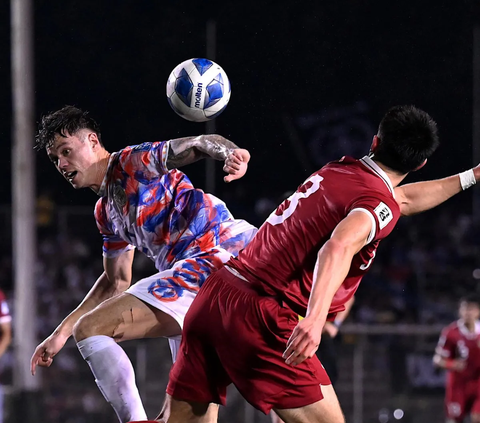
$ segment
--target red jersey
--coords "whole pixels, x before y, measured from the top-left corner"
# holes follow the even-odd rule
[[[11,321],[11,317],[9,312],[9,308],[6,299],[5,294],[0,289],[0,324],[3,323],[9,322]]]
[[[334,313],[344,310],[344,305],[354,294],[362,278],[372,263],[380,240],[387,236],[393,229],[400,215],[400,209],[394,198],[393,187],[387,175],[371,158],[365,157],[361,160],[345,157],[340,160],[328,164],[312,175],[286,200],[273,212],[250,243],[236,258],[229,261],[228,266],[234,268],[245,278],[269,295],[277,296],[294,311],[300,315],[305,316],[312,285],[313,272],[319,250],[330,237],[337,225],[353,210],[359,210],[371,217],[372,228],[367,244],[354,256],[348,275],[334,296],[329,312],[331,319]]]
[[[474,332],[470,332],[466,327],[461,319],[446,327],[442,332],[435,352],[442,357],[448,359],[457,359],[466,360],[466,366],[464,370],[460,371],[449,371],[447,383],[465,382],[471,380],[480,379],[480,322],[476,323]]]

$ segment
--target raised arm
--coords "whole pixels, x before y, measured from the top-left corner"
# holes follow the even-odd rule
[[[435,207],[472,185],[480,180],[480,165],[470,170],[459,174],[436,180],[420,182],[399,186],[395,188],[395,194],[396,200],[400,207],[401,215],[406,216],[417,214]]]
[[[49,367],[53,361],[53,357],[62,349],[65,343],[72,334],[73,328],[77,321],[85,314],[92,310],[98,305],[107,299],[115,296],[123,292],[130,286],[132,273],[132,266],[134,254],[134,250],[132,249],[121,254],[114,258],[104,258],[104,271],[76,309],[71,312],[59,325],[50,336],[38,345],[31,359],[31,372],[35,375],[36,366]]]
[[[248,151],[240,148],[232,142],[220,135],[213,134],[209,135],[202,135],[194,137],[187,137],[170,140],[170,146],[167,159],[167,168],[172,169],[186,165],[208,157],[225,162],[224,171],[229,174],[224,179],[226,183],[242,177],[246,173],[248,161],[250,160],[250,155]]]
[[[345,279],[349,271],[354,255],[360,251],[366,244],[372,228],[372,221],[366,213],[358,211],[351,213],[337,225],[330,238],[319,251],[313,277],[313,285],[309,300],[306,316],[295,328],[287,344],[287,348],[284,354],[287,364],[299,364],[306,359],[313,356],[319,345],[322,331],[334,296],[338,289]]]

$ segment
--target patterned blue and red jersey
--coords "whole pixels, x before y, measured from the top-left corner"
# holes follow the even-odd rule
[[[168,154],[169,142],[163,141],[130,146],[111,155],[105,176],[99,192],[100,197],[95,208],[95,216],[98,228],[103,237],[103,253],[105,257],[112,258],[135,247],[154,261],[156,268],[160,271],[171,268],[177,261],[197,256],[214,247],[221,247],[236,256],[245,243],[243,233],[256,230],[249,222],[234,219],[224,203],[214,196],[195,188],[184,173],[176,169],[169,170],[166,163]]]

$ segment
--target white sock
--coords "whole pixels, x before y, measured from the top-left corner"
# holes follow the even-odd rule
[[[107,401],[111,404],[121,423],[138,420],[148,420],[135,382],[135,377],[134,370],[129,358],[121,347],[111,337],[100,335],[90,337],[78,342],[77,346],[82,356],[88,364],[95,378],[96,383]]]

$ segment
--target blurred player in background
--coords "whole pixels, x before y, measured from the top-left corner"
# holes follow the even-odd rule
[[[461,299],[459,306],[459,319],[444,328],[440,337],[433,360],[435,365],[447,370],[445,405],[447,423],[461,423],[469,414],[472,423],[480,423],[480,300],[480,296],[472,294]]]
[[[206,277],[246,245],[257,231],[253,226],[242,220],[235,220],[222,201],[193,187],[187,176],[175,168],[206,157],[224,161],[227,182],[240,178],[245,174],[250,154],[219,135],[209,135],[136,145],[111,154],[104,148],[97,123],[77,107],[67,106],[62,109],[43,117],[37,137],[37,149],[45,148],[50,159],[62,176],[75,188],[90,188],[100,196],[95,208],[95,216],[98,228],[103,236],[103,255],[104,271],[80,305],[64,319],[51,335],[36,348],[31,361],[31,370],[34,375],[37,365],[48,367],[72,333],[80,352],[91,368],[101,392],[114,408],[121,422],[147,418],[136,385],[132,363],[117,342],[148,337],[168,337],[174,361],[178,346],[185,313]],[[139,281],[130,288],[135,247],[154,261],[159,273]],[[218,407],[212,407],[214,414]]]
[[[171,371],[167,393],[172,396],[169,423],[206,422],[208,406],[211,402],[225,404],[226,386],[233,382],[240,392],[253,406],[266,413],[274,409],[286,423],[296,422],[341,423],[345,421],[335,393],[324,369],[314,354],[320,343],[322,329],[327,321],[332,321],[354,294],[362,278],[373,262],[379,242],[390,233],[401,215],[411,215],[432,208],[480,180],[480,166],[444,179],[398,186],[408,173],[422,167],[438,146],[437,125],[428,114],[412,106],[396,106],[386,113],[373,140],[370,155],[358,160],[346,157],[328,164],[308,178],[291,197],[282,203],[268,218],[249,245],[223,267],[208,278],[190,308],[186,316],[180,353]],[[299,322],[298,315],[306,316]]]
[[[12,338],[11,333],[11,317],[9,312],[9,308],[7,302],[4,292],[0,290],[0,359],[4,355],[8,348],[11,343]],[[4,398],[2,386],[0,384],[0,423],[3,423],[3,398]]]

